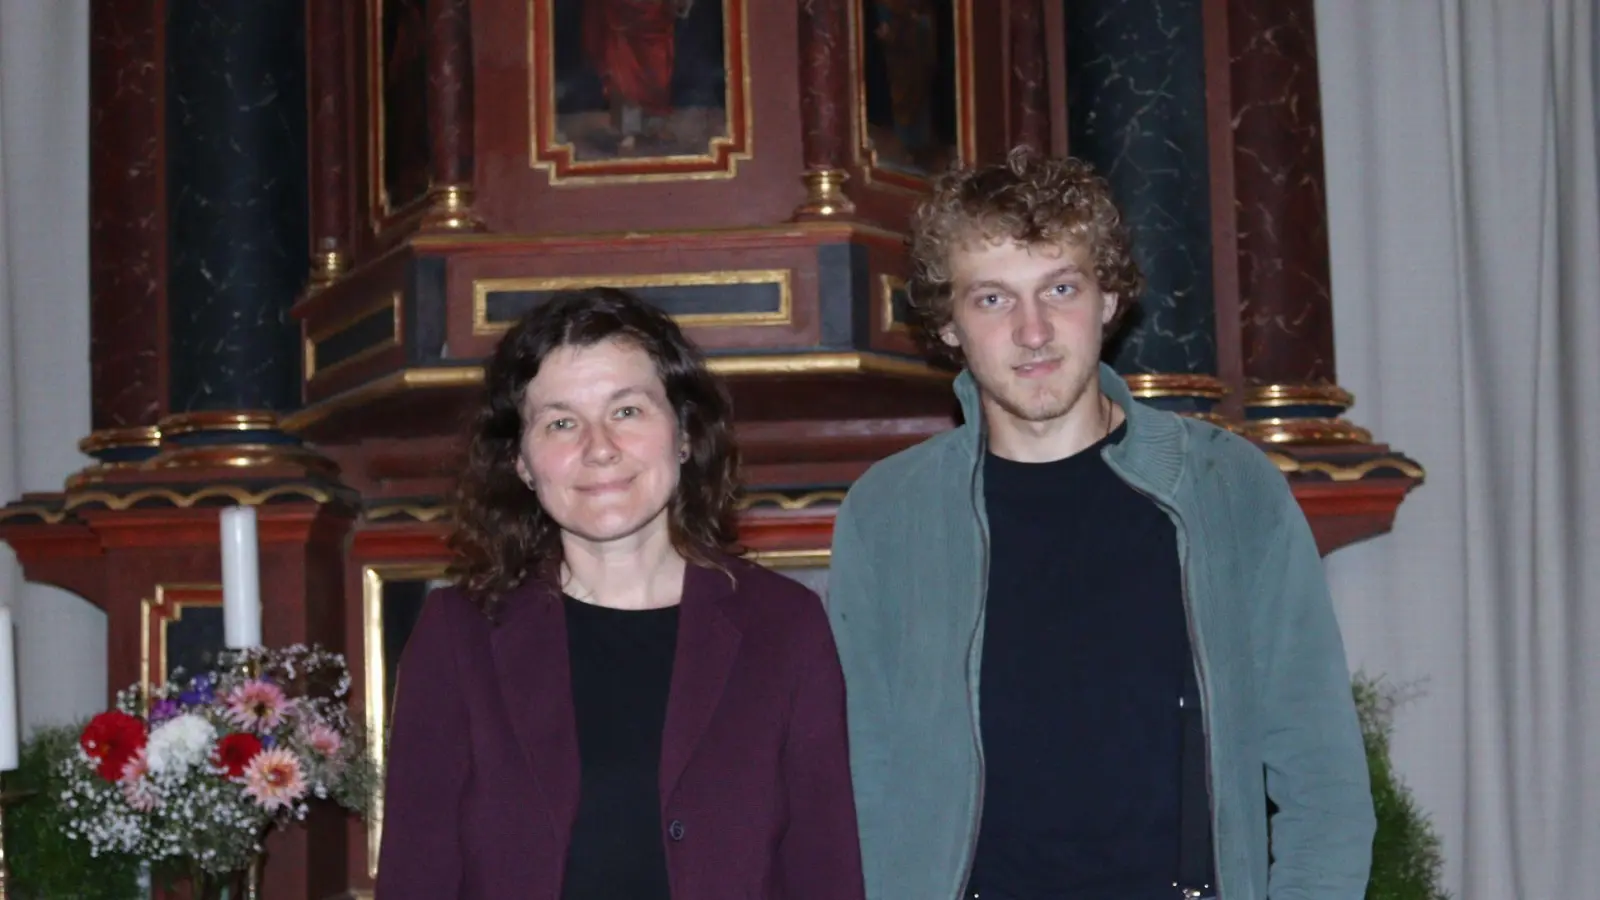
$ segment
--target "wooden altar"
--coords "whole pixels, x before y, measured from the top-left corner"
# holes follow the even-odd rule
[[[671,71],[642,86],[608,73],[607,54],[633,52],[595,37],[595,0],[328,0],[234,13],[225,33],[282,29],[291,52],[238,61],[286,86],[281,133],[193,119],[211,87],[203,67],[226,59],[203,18],[228,16],[187,0],[93,1],[92,237],[94,430],[81,445],[97,461],[57,492],[20,497],[0,511],[0,535],[15,548],[28,578],[78,592],[108,612],[110,690],[161,679],[176,657],[205,650],[219,591],[217,508],[240,502],[260,506],[266,642],[315,641],[348,654],[366,722],[382,735],[399,651],[430,583],[444,575],[449,497],[463,418],[482,385],[481,362],[510,321],[554,290],[593,283],[633,288],[678,317],[732,388],[744,461],[743,541],[761,561],[823,586],[834,510],[853,479],[875,461],[953,425],[952,373],[922,361],[903,298],[905,222],[933,172],[949,162],[993,159],[1017,143],[1067,151],[1071,23],[1060,0],[876,3],[871,0],[698,0],[676,4]],[[1204,67],[1205,230],[1213,266],[1205,294],[1214,358],[1181,371],[1121,364],[1145,401],[1211,417],[1258,440],[1291,482],[1325,553],[1385,531],[1422,469],[1341,417],[1351,401],[1334,380],[1319,142],[1300,139],[1317,106],[1310,0],[1206,0],[1193,38]],[[266,900],[364,895],[371,886],[381,825],[325,816],[271,841]],[[187,198],[222,188],[204,135],[266,135],[229,147],[300,187],[272,196],[276,218],[245,210],[214,225]],[[299,243],[287,257],[246,259],[268,274],[252,292],[209,291],[201,279],[288,235]],[[1277,47],[1297,56],[1299,103],[1260,103],[1284,78],[1251,38],[1268,30],[1300,36]],[[1286,210],[1284,227],[1267,230],[1249,218],[1259,209]],[[1259,177],[1259,160],[1278,162],[1294,179]]]

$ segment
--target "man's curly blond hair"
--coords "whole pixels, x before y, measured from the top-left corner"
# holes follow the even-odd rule
[[[914,217],[910,252],[912,273],[907,288],[909,300],[921,323],[928,345],[960,362],[960,354],[938,338],[952,317],[952,284],[949,261],[955,247],[977,241],[1013,240],[1028,245],[1076,245],[1088,247],[1100,291],[1118,295],[1116,310],[1104,333],[1112,334],[1139,297],[1145,281],[1131,253],[1130,239],[1107,183],[1083,160],[1046,158],[1026,146],[1013,149],[1003,162],[953,170],[936,180],[931,195],[921,204]]]

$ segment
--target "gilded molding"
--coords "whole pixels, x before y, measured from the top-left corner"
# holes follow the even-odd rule
[[[1123,376],[1133,396],[1140,399],[1148,399],[1168,397],[1198,397],[1218,401],[1227,395],[1227,387],[1219,378],[1196,374],[1136,373]]]
[[[1372,472],[1385,469],[1396,471],[1405,477],[1420,480],[1426,479],[1426,470],[1412,461],[1398,456],[1386,455],[1351,464],[1339,464],[1324,460],[1303,461],[1281,452],[1268,449],[1265,453],[1283,474],[1292,475],[1314,473],[1324,475],[1331,481],[1342,483],[1364,480]]]
[[[470,186],[462,184],[434,186],[427,195],[428,206],[420,220],[421,230],[432,232],[471,232],[484,230],[485,225],[473,210],[474,191]]]
[[[842,490],[820,490],[797,495],[773,491],[752,492],[741,497],[736,504],[736,508],[741,511],[774,506],[786,511],[797,511],[820,505],[837,504],[844,500],[846,491]]]
[[[225,468],[246,469],[273,466],[293,466],[314,473],[332,477],[338,474],[338,467],[332,460],[302,446],[275,444],[221,444],[186,447],[182,446],[171,447],[139,465],[141,469],[147,471],[194,468]]]
[[[92,432],[79,441],[78,448],[85,455],[94,456],[105,451],[135,448],[154,448],[160,445],[162,432],[158,426],[136,426],[132,427],[101,429]]]
[[[1243,402],[1246,407],[1272,408],[1305,406],[1326,407],[1336,407],[1342,410],[1350,408],[1354,403],[1354,395],[1335,384],[1303,383],[1299,384],[1273,384],[1253,385],[1246,388],[1243,395]]]
[[[752,551],[747,554],[747,558],[769,568],[779,569],[827,567],[831,560],[831,547],[818,549],[792,549]]]
[[[164,439],[183,434],[218,431],[270,431],[279,429],[279,420],[275,413],[256,410],[240,411],[205,411],[174,414],[163,418],[157,427]]]
[[[497,292],[550,292],[603,286],[624,289],[747,285],[776,285],[779,290],[779,308],[775,311],[679,314],[671,317],[684,328],[718,328],[727,327],[789,325],[793,320],[792,270],[787,269],[723,270],[710,272],[613,275],[548,276],[478,279],[473,282],[473,335],[497,335],[509,329],[513,322],[490,322],[488,316],[488,296]]]
[[[412,503],[408,504],[390,504],[372,507],[364,513],[364,519],[369,522],[379,522],[398,519],[408,519],[425,523],[431,523],[449,516],[450,508],[442,504]]]
[[[126,510],[151,499],[161,499],[178,508],[193,508],[206,499],[225,498],[241,505],[263,505],[276,498],[287,497],[325,504],[333,499],[332,495],[321,488],[302,484],[281,485],[259,491],[253,491],[234,485],[206,485],[194,491],[184,492],[166,487],[146,488],[126,494],[116,494],[101,490],[69,495],[62,509],[63,514],[91,506],[117,511]],[[0,520],[4,517],[14,507],[0,512]]]
[[[845,184],[849,179],[849,173],[841,169],[824,168],[808,170],[800,177],[806,190],[806,200],[796,209],[795,218],[799,220],[840,218],[853,215],[856,209],[843,190]]]
[[[1239,423],[1239,432],[1247,437],[1270,444],[1304,445],[1363,444],[1372,443],[1371,432],[1340,418],[1318,418],[1274,418],[1250,420]]]

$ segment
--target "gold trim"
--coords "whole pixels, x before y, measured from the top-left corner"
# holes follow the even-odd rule
[[[333,283],[350,270],[351,262],[349,255],[342,250],[336,248],[318,251],[312,255],[310,279],[313,287],[324,288]]]
[[[1298,384],[1270,384],[1249,386],[1244,391],[1243,402],[1246,407],[1322,406],[1336,406],[1342,410],[1352,407],[1355,399],[1352,394],[1335,384],[1302,383]]]
[[[1270,418],[1244,421],[1239,424],[1240,433],[1250,438],[1272,444],[1366,444],[1371,442],[1372,436],[1370,432],[1343,419],[1323,418]]]
[[[225,497],[243,505],[260,505],[278,496],[296,496],[319,503],[327,503],[331,498],[327,493],[317,488],[299,485],[283,485],[256,492],[230,485],[210,485],[187,495],[169,488],[152,488],[121,495],[100,491],[70,495],[65,501],[61,515],[92,503],[102,503],[108,510],[125,511],[144,501],[155,498],[165,499],[178,508],[191,508],[201,501],[216,497]]]
[[[735,62],[726,30],[736,3],[739,11],[740,88],[743,109],[742,150],[727,150],[720,168],[682,171],[604,174],[602,169],[630,165],[616,160],[577,162],[575,145],[569,143],[540,146],[538,113],[532,100],[541,90],[548,99],[542,121],[553,142],[557,133],[555,91],[554,0],[527,0],[528,41],[527,46],[530,168],[544,171],[550,185],[557,188],[614,184],[636,184],[656,182],[730,180],[737,176],[740,163],[753,157],[754,139],[754,110],[750,61],[749,4],[744,0],[722,0],[724,70],[726,74],[724,112],[728,135],[709,140],[706,154],[647,157],[638,158],[636,165],[718,164],[720,149],[740,146],[740,135],[735,134],[732,121],[735,110],[733,69]],[[567,152],[567,174],[561,174],[556,160],[542,159],[540,154],[564,148]],[[541,72],[535,43],[543,35],[550,43]],[[600,169],[600,174],[581,174]]]
[[[860,352],[839,352],[835,353],[809,353],[786,355],[761,355],[712,357],[707,361],[713,374],[724,376],[855,374],[876,374],[904,378],[948,381],[954,379],[954,373],[934,368],[922,362]]]
[[[1137,373],[1123,376],[1134,397],[1141,399],[1149,399],[1169,397],[1199,397],[1218,401],[1227,395],[1227,386],[1219,379],[1211,376],[1196,374]]]
[[[802,510],[821,503],[842,503],[845,498],[846,492],[842,490],[824,490],[804,494],[797,497],[777,492],[757,492],[744,495],[736,503],[736,510],[744,511],[754,508],[757,503],[775,503],[784,511],[795,511]]]
[[[406,246],[416,249],[462,246],[564,246],[576,243],[636,243],[656,241],[673,241],[688,238],[704,238],[718,240],[743,237],[768,237],[778,240],[817,235],[835,236],[845,240],[858,235],[894,242],[902,246],[907,235],[881,226],[856,220],[811,220],[771,225],[630,230],[565,231],[559,234],[482,232],[458,234],[418,234],[409,238]]]
[[[1342,483],[1362,480],[1373,471],[1383,468],[1392,468],[1411,478],[1423,481],[1427,476],[1424,468],[1402,458],[1389,456],[1375,458],[1353,465],[1343,466],[1326,461],[1302,461],[1280,451],[1266,450],[1266,454],[1283,474],[1288,475],[1304,472],[1318,472],[1328,475],[1331,481]]]
[[[869,136],[865,76],[865,26],[859,1],[851,0],[848,5],[850,12],[851,74],[855,95],[856,116],[852,119],[854,158],[861,169],[863,184],[883,186],[913,193],[923,193],[939,173],[930,173],[921,176],[900,172],[881,166]],[[977,157],[974,99],[976,95],[973,57],[972,0],[952,0],[951,11],[956,32],[953,36],[957,124],[956,146],[959,164],[971,164]]]
[[[250,410],[246,411],[210,411],[173,414],[160,420],[158,427],[164,438],[191,433],[221,431],[270,431],[279,429],[279,418],[274,412]]]
[[[428,207],[420,221],[421,229],[433,232],[469,232],[481,230],[486,226],[473,210],[474,190],[467,184],[451,184],[431,188],[426,196]]]
[[[365,520],[371,522],[381,522],[386,518],[401,514],[405,514],[420,522],[430,523],[450,515],[450,509],[442,505],[400,504],[372,507],[364,515]]]
[[[136,471],[142,467],[142,461],[120,461],[116,462],[99,462],[91,464],[71,475],[64,482],[64,487],[67,492],[77,491],[92,484],[96,484],[106,481],[108,476],[120,472]]]
[[[818,549],[792,549],[757,551],[750,552],[747,558],[769,568],[778,569],[825,567],[831,563],[831,547]]]
[[[68,514],[65,509],[59,510],[50,510],[42,506],[19,505],[0,508],[0,525],[5,525],[9,520],[27,517],[37,518],[45,524],[51,525],[58,524],[65,520]]]
[[[140,639],[141,643],[140,662],[142,701],[147,712],[152,684],[152,633],[151,624],[152,614],[158,609],[172,609],[173,615],[162,619],[160,630],[160,644],[156,671],[160,672],[163,683],[167,670],[168,626],[182,619],[183,609],[190,607],[221,607],[223,602],[221,584],[156,584],[153,598],[141,598]],[[168,592],[215,592],[215,601],[196,599],[177,601],[168,606],[167,597]]]
[[[356,313],[345,317],[330,325],[323,326],[314,332],[308,332],[304,340],[304,382],[310,382],[317,376],[360,362],[384,351],[401,346],[403,294],[395,290],[387,299],[371,305]],[[388,338],[351,356],[326,366],[319,367],[317,356],[318,345],[387,307],[392,310],[391,330]]]
[[[341,410],[412,390],[468,388],[480,386],[485,378],[481,364],[472,366],[415,368],[394,372],[330,397],[292,413],[283,420],[282,426],[285,433],[296,434]]]
[[[896,290],[906,290],[907,284],[904,279],[886,274],[879,274],[879,290],[881,318],[880,323],[880,333],[910,333],[910,323],[895,320],[893,297]]]
[[[849,173],[841,169],[825,168],[806,171],[800,178],[807,191],[806,200],[795,211],[795,219],[834,218],[853,215],[856,209],[843,190],[844,185],[849,179]]]
[[[150,425],[102,429],[93,431],[78,442],[78,448],[83,454],[92,456],[99,452],[112,449],[139,448],[155,448],[161,444],[161,431],[158,426]]]
[[[488,294],[498,291],[556,291],[603,287],[626,289],[729,285],[755,285],[776,284],[779,289],[779,307],[776,312],[694,313],[673,316],[674,321],[686,328],[710,328],[787,325],[793,322],[792,269],[768,269],[632,275],[595,275],[480,279],[473,282],[473,334],[479,336],[500,334],[508,330],[514,322],[489,322],[487,310]]]
[[[164,451],[157,456],[140,464],[140,468],[146,470],[223,467],[228,468],[249,468],[279,465],[301,466],[308,470],[330,475],[338,474],[338,467],[332,460],[304,447],[278,444],[221,444],[223,445],[178,446]]]
[[[920,380],[951,381],[956,373],[935,368],[923,362],[869,353],[851,351],[847,352],[725,356],[708,358],[708,369],[722,376],[840,375],[871,374]],[[474,388],[483,385],[484,373],[481,365],[453,367],[412,368],[390,374],[305,407],[285,418],[281,427],[287,433],[298,434],[341,410],[412,390]]]
[[[393,564],[370,564],[362,566],[362,589],[364,693],[369,758],[380,774],[371,811],[368,815],[368,877],[376,877],[381,847],[383,815],[383,771],[388,737],[386,667],[383,637],[383,586],[385,580],[432,580],[446,576],[448,563],[397,563]]]

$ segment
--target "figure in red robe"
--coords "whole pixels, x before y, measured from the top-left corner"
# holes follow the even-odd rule
[[[584,11],[584,48],[592,69],[599,75],[613,115],[613,123],[622,136],[619,148],[623,150],[632,149],[648,123],[657,129],[672,110],[671,90],[678,20],[689,13],[693,0],[586,0]]]

